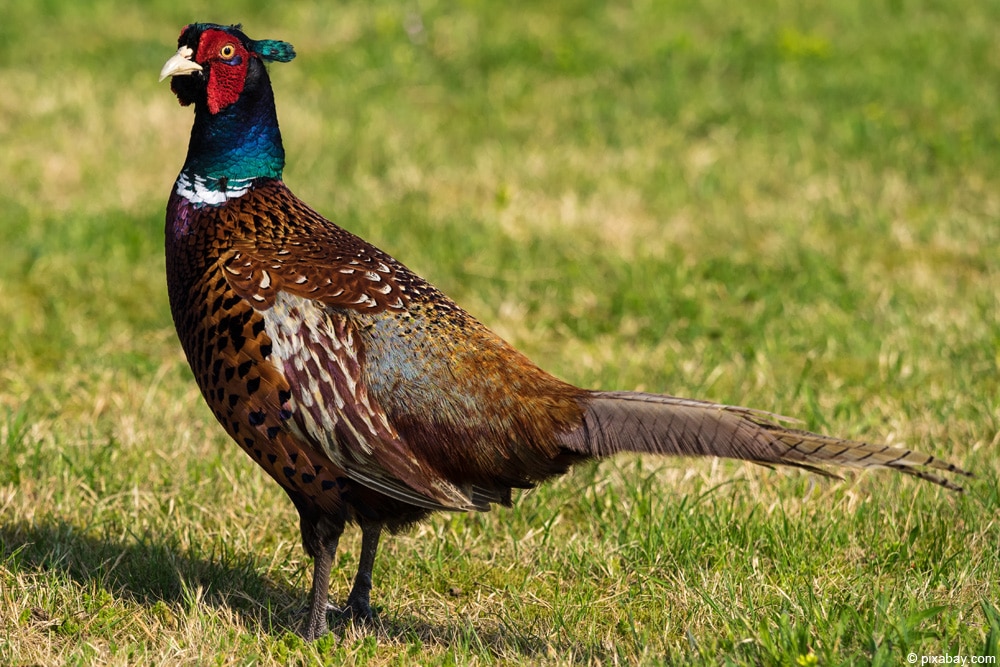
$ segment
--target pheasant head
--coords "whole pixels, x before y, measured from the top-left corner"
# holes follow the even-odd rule
[[[160,73],[160,81],[171,76],[171,88],[183,106],[194,105],[195,117],[187,158],[178,183],[190,202],[203,205],[217,205],[244,193],[256,178],[280,178],[284,164],[284,154],[266,62],[289,62],[296,54],[289,43],[276,40],[252,40],[243,33],[238,25],[231,26],[197,23],[184,27],[178,40],[178,52],[165,63]]]

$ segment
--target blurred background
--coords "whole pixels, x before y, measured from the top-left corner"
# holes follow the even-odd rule
[[[160,276],[161,212],[184,156],[191,116],[154,77],[180,26],[192,21],[243,22],[251,35],[291,40],[300,53],[293,65],[271,68],[289,161],[285,181],[316,209],[401,258],[513,340],[549,357],[577,382],[645,383],[649,388],[753,381],[709,377],[717,361],[696,361],[717,352],[752,364],[763,350],[786,386],[823,369],[803,367],[803,359],[826,356],[850,384],[881,373],[957,398],[960,382],[983,382],[997,371],[996,261],[1000,127],[996,3],[766,3],[738,9],[725,3],[412,3],[219,3],[187,9],[174,3],[46,2],[6,9],[0,41],[3,85],[0,226],[5,394],[18,396],[51,367],[61,376],[131,354],[123,365],[159,365],[169,341],[141,339],[170,328]],[[713,390],[733,400],[743,391],[723,384]]]
[[[972,564],[942,602],[922,575],[895,582],[883,607],[866,596],[880,579],[863,574],[845,608],[868,610],[853,628],[863,637],[885,637],[878,610],[899,600],[899,617],[939,606],[928,640],[979,648],[992,627],[980,604],[997,598],[997,434],[1000,428],[1000,3],[990,0],[607,2],[437,2],[48,2],[5,5],[0,26],[0,558],[8,590],[48,590],[9,599],[8,659],[68,659],[46,636],[66,606],[89,610],[80,591],[106,590],[128,624],[157,627],[156,603],[173,619],[187,606],[187,578],[233,595],[256,584],[246,572],[263,570],[284,610],[301,603],[307,564],[296,544],[295,516],[277,490],[227,441],[200,400],[173,332],[165,290],[162,248],[164,205],[184,158],[192,116],[156,78],[185,23],[242,23],[250,37],[289,40],[299,53],[293,63],[271,65],[291,189],[325,216],[386,250],[439,287],[548,370],[581,386],[654,391],[742,404],[801,417],[811,429],[900,443],[949,458],[981,474],[961,506],[920,486],[920,513],[941,513],[939,530],[963,526],[939,555]],[[871,507],[864,555],[894,521],[906,527],[885,540],[898,550],[931,548],[906,520],[919,485],[876,475],[824,491],[822,507],[781,506],[781,496],[808,498],[815,479],[686,461],[658,474],[671,503],[735,476],[745,480],[732,501],[735,522],[777,503],[808,535],[811,513],[834,507],[847,522],[873,497],[888,505],[886,525]],[[640,660],[703,643],[766,663],[765,632],[701,611],[668,631],[651,622],[654,649],[622,629],[598,640],[552,620],[557,655]],[[810,655],[818,617],[792,611],[788,655]],[[529,513],[610,474],[593,471],[532,498]],[[495,519],[438,518],[435,530],[505,531]],[[406,559],[379,574],[410,599]],[[881,644],[825,639],[830,656],[847,645],[874,660]],[[705,605],[695,594],[659,608],[665,618]],[[164,558],[164,581],[148,583],[139,561]],[[485,660],[525,654],[497,637]],[[397,547],[409,559],[424,532]],[[126,549],[133,566],[105,567]],[[567,522],[594,520],[567,508]],[[257,647],[268,660],[285,654]]]

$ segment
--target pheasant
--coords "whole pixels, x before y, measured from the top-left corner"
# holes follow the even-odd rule
[[[299,513],[303,546],[315,563],[304,636],[311,640],[327,632],[329,573],[339,539],[348,522],[360,524],[363,542],[357,573],[344,611],[358,618],[371,619],[372,568],[382,531],[396,532],[438,510],[470,511],[511,504],[513,489],[525,489],[565,472],[577,462],[629,452],[676,456],[711,456],[798,467],[829,475],[820,466],[831,464],[861,468],[886,467],[959,491],[946,474],[971,474],[932,456],[898,448],[840,439],[785,427],[776,415],[752,409],[649,393],[583,390],[546,373],[423,279],[384,252],[322,217],[293,195],[282,181],[284,154],[266,63],[292,61],[296,52],[286,41],[249,39],[240,27],[198,23],[183,28],[176,53],[161,70],[182,106],[194,105],[194,120],[187,156],[167,204],[165,240],[168,293],[178,336],[204,398],[231,438],[283,488]]]

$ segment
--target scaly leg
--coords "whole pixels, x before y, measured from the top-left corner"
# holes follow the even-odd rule
[[[300,514],[300,523],[305,550],[314,557],[314,570],[307,624],[303,636],[308,641],[313,641],[328,631],[327,617],[329,590],[329,579],[334,557],[344,526],[343,521],[332,521],[325,517],[310,521]]]
[[[382,523],[369,520],[361,520],[362,540],[362,546],[358,569],[351,592],[348,597],[344,613],[350,614],[353,618],[369,622],[374,618],[370,605],[370,595],[372,587],[372,571],[381,534],[383,527]]]

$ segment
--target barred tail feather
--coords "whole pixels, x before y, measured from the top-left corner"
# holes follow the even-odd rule
[[[750,461],[765,465],[786,465],[804,468],[829,476],[836,476],[817,466],[833,465],[857,468],[889,468],[958,491],[963,489],[946,477],[944,472],[967,477],[973,474],[932,456],[900,448],[841,439],[785,427],[778,422],[785,417],[746,408],[660,395],[629,392],[592,392],[583,399],[584,417],[579,427],[562,435],[562,446],[573,452],[603,458],[623,451],[673,456],[713,456]]]

